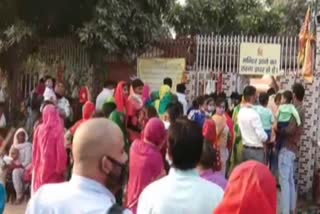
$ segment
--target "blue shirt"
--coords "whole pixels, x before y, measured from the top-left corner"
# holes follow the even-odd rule
[[[73,175],[70,181],[65,183],[57,184],[49,184],[44,186],[39,189],[29,202],[26,213],[27,214],[94,214],[106,214],[111,207],[115,202],[115,198],[113,194],[106,188],[101,184],[93,180],[84,177]],[[132,212],[126,210],[124,213],[128,214]]]
[[[264,107],[260,105],[256,105],[258,106],[254,106],[255,111],[256,110],[260,117],[263,127],[264,130],[272,130],[272,126],[274,122],[274,119],[272,111],[268,108]]]
[[[197,123],[200,127],[203,127],[205,121],[207,117],[205,113],[204,113],[199,110],[193,110],[189,113],[188,118],[188,119],[193,121]]]
[[[196,170],[191,170],[183,171],[171,168],[169,174],[165,177],[153,183],[146,187],[140,196],[138,204],[137,214],[212,214],[214,210],[220,203],[222,201],[224,192],[222,188],[200,177],[200,176]]]

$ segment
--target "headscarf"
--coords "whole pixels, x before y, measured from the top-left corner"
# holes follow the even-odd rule
[[[82,86],[79,92],[79,102],[83,104],[87,102],[87,101],[91,101],[91,96],[90,91],[88,87],[84,86],[83,88]]]
[[[143,88],[142,98],[143,100],[143,104],[145,105],[151,100],[150,93],[150,88],[149,86],[145,84]]]
[[[255,161],[249,161],[242,164],[235,169],[231,175],[225,192],[224,198],[222,202],[219,207],[215,210],[214,214],[225,214],[229,213],[240,214],[276,214],[277,206],[277,195],[276,182],[274,178],[268,168],[264,165]]]
[[[212,145],[216,152],[216,162],[213,167],[212,165],[214,171],[220,171],[222,167],[221,162],[220,150],[219,149],[217,145],[217,139],[216,126],[214,121],[210,119],[206,119],[208,120],[205,120],[202,133],[205,140]]]
[[[17,149],[19,152],[19,159],[20,165],[21,163],[23,167],[26,167],[30,165],[32,160],[32,145],[29,141],[28,143],[28,135],[25,129],[21,128],[19,128],[15,133],[13,140],[13,144],[11,147],[11,149]],[[18,136],[20,133],[24,133],[25,135],[25,140],[23,143],[19,143],[18,140]]]
[[[171,91],[170,87],[166,85],[162,85],[160,88],[159,95],[159,99],[155,101],[155,107],[157,110],[159,114],[159,115],[163,115],[166,111],[169,104],[171,103],[172,99]]]
[[[25,135],[25,141],[24,143],[28,142],[28,135],[25,129],[24,128],[20,128],[15,132],[13,140],[13,145],[15,146],[19,145],[18,141],[18,137],[19,133],[23,132]]]
[[[143,132],[143,135],[144,139],[153,144],[156,146],[160,146],[163,142],[165,138],[166,134],[166,132],[164,124],[160,119],[156,118],[151,118],[147,123],[145,128]]]
[[[33,160],[32,164],[34,172],[36,172],[38,176],[34,176],[33,188],[33,192],[34,192],[43,185],[48,183],[61,182],[63,181],[63,177],[66,171],[67,167],[67,156],[66,151],[64,145],[64,127],[62,118],[60,117],[58,109],[52,105],[47,105],[43,111],[43,122],[37,128],[35,132],[34,138],[33,153]]]
[[[117,106],[117,110],[122,113],[124,113],[126,112],[126,108],[127,98],[123,93],[123,88],[128,84],[124,81],[122,81],[118,83],[115,93],[114,98],[115,98],[115,102]]]
[[[82,111],[82,119],[75,123],[75,125],[73,125],[70,129],[71,134],[74,135],[74,134],[79,126],[86,121],[92,117],[95,112],[95,106],[91,101],[87,101],[84,105]]]
[[[140,195],[144,188],[154,181],[160,178],[160,177],[164,171],[163,158],[160,151],[159,147],[164,140],[166,136],[166,132],[163,123],[160,119],[156,118],[151,118],[148,122],[145,128],[144,133],[144,140],[135,140],[130,150],[129,175],[128,185],[127,200],[127,207],[132,210],[133,213],[136,213],[136,209],[138,204],[138,199]]]
[[[118,126],[121,130],[123,134],[125,140],[126,146],[126,151],[128,151],[127,149],[129,148],[129,144],[127,139],[127,135],[126,124],[125,115],[122,113],[116,110],[114,111],[110,114],[109,119],[114,122],[114,123],[118,125]]]

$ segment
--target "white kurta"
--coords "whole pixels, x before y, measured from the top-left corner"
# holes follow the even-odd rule
[[[222,201],[224,192],[222,188],[212,183],[201,178],[195,170],[182,171],[171,168],[169,175],[153,183],[146,187],[139,198],[137,214],[208,214],[212,214],[214,210],[220,203]]]
[[[109,98],[113,97],[113,90],[111,90],[104,88],[101,92],[97,97],[96,102],[96,110],[97,110],[101,111],[104,103],[108,101]]]
[[[106,214],[115,202],[115,199],[112,193],[101,184],[93,180],[89,179],[79,176],[73,175],[70,181],[65,183],[57,184],[52,184],[46,185],[40,188],[30,200],[27,209],[26,214]],[[130,211],[126,210],[123,214],[130,214]]]

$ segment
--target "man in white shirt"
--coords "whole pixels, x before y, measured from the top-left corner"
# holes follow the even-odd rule
[[[69,102],[68,99],[65,98],[65,87],[63,83],[60,82],[55,85],[55,92],[57,99],[57,106],[60,112],[61,116],[66,119],[70,119],[71,113],[71,107]]]
[[[107,214],[112,207],[114,207],[116,201],[114,195],[114,193],[122,189],[123,175],[125,171],[125,165],[128,157],[124,150],[124,140],[122,132],[117,125],[106,119],[91,119],[80,126],[76,132],[73,141],[73,154],[74,162],[72,178],[69,182],[58,184],[52,184],[46,185],[39,189],[31,199],[27,208],[26,214],[77,214],[82,213]],[[132,213],[126,210],[122,213]]]
[[[186,115],[187,115],[188,105],[186,98],[185,91],[186,91],[186,87],[185,84],[181,83],[182,84],[178,84],[176,88],[176,94],[179,102],[182,104],[183,108],[183,114]]]
[[[104,83],[104,87],[103,89],[97,97],[96,102],[96,110],[101,111],[102,111],[103,104],[107,101],[108,101],[109,98],[113,97],[114,93],[114,83],[111,81],[107,81]]]
[[[201,178],[196,169],[196,167],[200,161],[203,143],[202,131],[200,127],[193,122],[186,119],[178,119],[175,123],[170,126],[169,133],[169,141],[167,158],[169,163],[171,161],[171,168],[169,174],[165,177],[153,183],[146,187],[139,198],[137,214],[184,214],[189,213],[200,214],[212,214],[222,200],[224,192],[222,188],[212,183]]]
[[[243,152],[243,161],[254,160],[258,161],[262,163],[265,163],[264,147],[264,143],[267,141],[268,137],[266,132],[264,131],[262,123],[258,113],[255,110],[253,105],[256,103],[257,97],[257,92],[255,87],[251,86],[247,86],[244,90],[243,96],[245,103],[241,108],[238,114],[238,122],[242,138],[242,142],[244,147]]]

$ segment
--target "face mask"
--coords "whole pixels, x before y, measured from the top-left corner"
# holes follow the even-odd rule
[[[208,106],[208,112],[214,112],[215,108],[214,106]]]
[[[109,189],[113,190],[113,191],[117,192],[123,188],[125,180],[126,174],[126,165],[121,163],[117,161],[112,158],[108,157],[108,159],[113,165],[113,169],[108,175],[108,177],[105,186]]]

